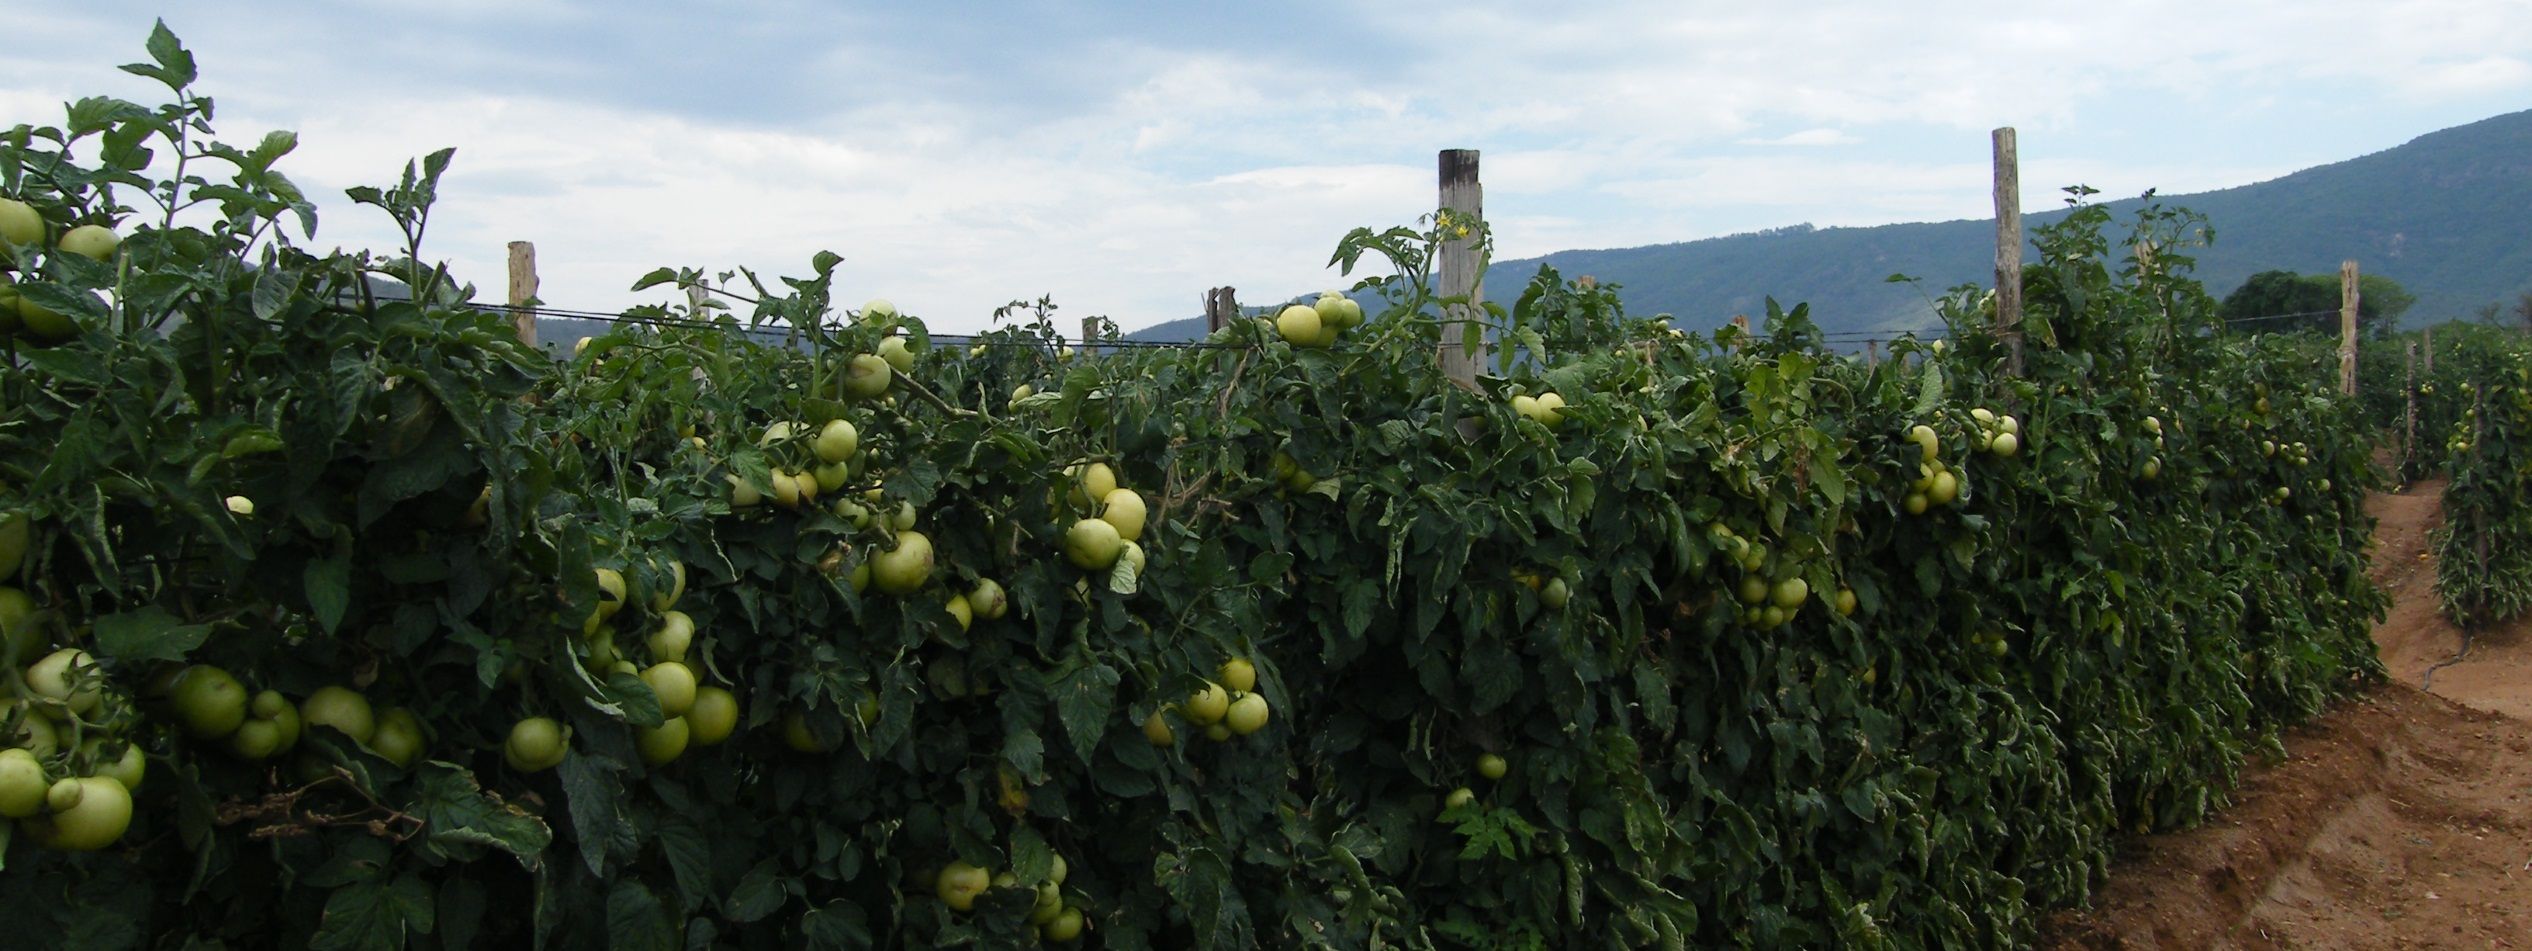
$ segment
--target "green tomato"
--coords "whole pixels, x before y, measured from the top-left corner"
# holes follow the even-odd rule
[[[1256,682],[1256,672],[1252,663],[1246,659],[1236,657],[1225,661],[1220,667],[1218,673],[1220,682],[1230,690],[1244,693],[1254,690]]]
[[[425,737],[419,720],[409,709],[394,706],[380,714],[376,729],[369,743],[370,748],[382,758],[400,767],[410,768],[420,757],[425,744]]]
[[[854,355],[846,364],[843,388],[850,396],[866,399],[879,396],[887,390],[893,381],[894,367],[881,355],[867,354]]]
[[[286,751],[293,748],[303,734],[304,724],[297,707],[277,691],[268,689],[257,693],[250,706],[251,719],[271,721],[278,731],[279,750]]]
[[[101,698],[93,677],[96,662],[87,652],[74,648],[63,648],[37,661],[23,672],[26,685],[40,696],[64,703],[74,713],[84,714],[94,710]]]
[[[1148,515],[1146,504],[1138,493],[1131,489],[1119,488],[1111,491],[1103,498],[1099,518],[1115,528],[1122,541],[1138,541],[1143,533]]]
[[[1805,578],[1795,577],[1778,582],[1771,591],[1771,605],[1790,613],[1796,611],[1806,602],[1809,594],[1809,586]]]
[[[690,744],[699,747],[716,745],[726,740],[734,731],[740,716],[740,707],[733,693],[719,686],[705,685],[697,688],[693,703],[683,717],[688,722]]]
[[[944,904],[956,911],[963,912],[972,909],[975,898],[990,886],[992,876],[987,870],[962,861],[954,861],[944,868],[937,877],[936,894]]]
[[[0,746],[25,749],[39,758],[49,758],[59,751],[61,741],[49,719],[18,701],[0,702],[0,724],[15,716],[19,724],[11,733],[0,733]]]
[[[185,669],[175,682],[169,703],[185,733],[197,739],[212,740],[224,737],[238,728],[247,718],[249,699],[245,687],[223,668],[207,665],[198,665]]]
[[[1065,555],[1075,566],[1088,571],[1103,571],[1112,567],[1120,555],[1125,541],[1117,526],[1103,519],[1085,518],[1077,521],[1067,530],[1063,544]]]
[[[45,778],[42,764],[33,752],[12,747],[0,749],[0,818],[21,819],[33,816],[44,808],[50,784]]]
[[[1058,942],[1069,942],[1078,938],[1084,927],[1084,921],[1081,913],[1078,909],[1066,907],[1051,920],[1040,926],[1040,934],[1044,940]]]
[[[1547,581],[1540,591],[1539,596],[1543,605],[1552,610],[1562,609],[1569,603],[1571,595],[1570,586],[1561,578],[1554,578]]]
[[[883,593],[902,595],[920,590],[935,570],[934,548],[926,535],[913,531],[900,531],[896,537],[895,548],[874,552],[869,558],[873,584]]]
[[[558,766],[568,753],[568,732],[552,718],[539,716],[522,719],[514,725],[505,742],[503,750],[505,760],[512,768],[525,772],[538,772]]]
[[[112,256],[119,244],[120,238],[113,230],[104,226],[91,224],[76,227],[63,234],[58,240],[56,246],[64,252],[103,261]]]
[[[637,751],[644,762],[653,767],[663,766],[681,756],[691,741],[691,728],[683,716],[669,718],[658,728],[636,728],[635,733]]]
[[[834,419],[825,424],[814,440],[813,451],[821,462],[832,464],[843,463],[854,455],[859,446],[859,434],[853,424],[843,419]],[[821,479],[821,489],[827,488]]]
[[[1028,918],[1032,924],[1043,925],[1054,920],[1064,908],[1060,887],[1058,883],[1050,881],[1039,884],[1036,888],[1035,901]]]
[[[1229,705],[1223,721],[1233,734],[1243,736],[1255,733],[1266,725],[1271,713],[1268,701],[1260,694],[1252,692],[1242,694]]]
[[[49,848],[65,851],[94,851],[103,849],[118,840],[128,828],[132,817],[133,805],[129,791],[113,779],[102,777],[86,777],[62,782],[78,784],[80,790],[72,806],[56,809],[52,815],[32,820],[30,825],[38,842]]]
[[[1008,613],[1008,595],[999,583],[989,578],[978,578],[974,587],[965,596],[975,618],[987,620],[999,619]]]
[[[1500,780],[1508,771],[1508,762],[1502,757],[1492,753],[1480,754],[1477,760],[1477,769],[1480,775],[1490,780]]]
[[[641,671],[640,678],[655,694],[663,717],[674,718],[683,716],[692,707],[697,695],[698,685],[697,679],[691,668],[674,660],[661,662]]]
[[[260,761],[268,759],[284,751],[282,731],[276,721],[259,719],[246,721],[226,736],[226,742],[233,754],[245,760]]]
[[[680,611],[670,610],[660,613],[660,627],[649,636],[647,646],[654,661],[683,661],[691,645],[696,629],[691,617]]]
[[[792,710],[785,714],[783,724],[785,745],[797,752],[806,753],[823,753],[832,751],[836,745],[822,740],[808,723],[804,711]]]
[[[0,587],[0,659],[23,663],[37,657],[44,645],[44,632],[35,619],[36,609],[32,598],[23,591],[12,587]],[[7,534],[6,524],[24,525],[24,519],[19,517],[13,522],[0,522],[0,535]],[[5,577],[8,572],[0,572],[0,577]]]
[[[881,358],[898,374],[912,371],[915,361],[915,355],[910,348],[908,340],[902,336],[892,335],[882,339],[876,349]]]
[[[137,791],[143,783],[147,759],[137,744],[124,742],[119,753],[109,760],[103,754],[108,741],[103,737],[89,740],[84,745],[84,750],[94,764],[93,775],[114,779],[128,791]]]
[[[344,687],[330,685],[313,692],[301,705],[301,719],[306,728],[329,727],[360,744],[366,745],[375,732],[376,720],[370,703],[364,695]]]
[[[39,212],[31,205],[14,199],[0,198],[0,245],[33,245],[42,241],[48,230],[47,224]],[[6,247],[0,247],[0,260],[7,260],[10,252]]]
[[[1199,725],[1212,725],[1223,719],[1228,712],[1232,701],[1222,686],[1208,682],[1205,688],[1192,695],[1182,708],[1182,714],[1190,721]]]

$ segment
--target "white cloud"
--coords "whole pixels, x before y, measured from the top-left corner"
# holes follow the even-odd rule
[[[2046,208],[2058,183],[2086,182],[2114,195],[2230,186],[2387,146],[2430,129],[2420,114],[2480,118],[2532,86],[2532,23],[2517,0],[2344,0],[2101,4],[1823,0],[1760,7],[1717,0],[1628,0],[1555,9],[1487,0],[1358,5],[1287,32],[1323,38],[1294,46],[1218,39],[1191,15],[1127,26],[991,3],[958,15],[1009,19],[998,28],[794,4],[759,17],[606,8],[560,1],[290,5],[250,22],[179,0],[165,14],[196,50],[232,138],[293,127],[304,144],[283,166],[321,198],[325,244],[387,245],[383,218],[340,199],[343,186],[387,180],[412,155],[459,146],[429,248],[486,288],[498,285],[506,240],[536,240],[547,299],[567,307],[617,308],[632,277],[663,263],[799,274],[819,248],[844,254],[842,298],[886,295],[945,329],[976,330],[994,304],[1052,292],[1069,314],[1108,312],[1130,327],[1191,314],[1204,287],[1233,283],[1255,301],[1338,283],[1324,262],[1345,230],[1410,222],[1433,206],[1432,155],[1441,148],[1479,148],[1502,255],[1671,241],[1801,222],[1829,225],[1985,215],[1987,128],[2022,127],[2025,194]],[[102,90],[142,98],[149,86],[110,67],[135,58],[155,10],[107,0],[71,11],[0,8],[0,33],[41,38],[0,70],[0,125],[52,119],[61,100]],[[1246,36],[1276,15],[1240,11]]]
[[[2403,92],[2413,97],[2436,98],[2457,94],[2489,94],[2532,88],[2532,63],[2520,58],[2504,56],[2485,56],[2462,62],[2433,65],[2410,74],[2401,85]]]
[[[1858,144],[1863,141],[1839,129],[1815,128],[1773,138],[1746,138],[1738,140],[1736,144],[1754,146],[1776,146],[1809,147],[1838,146]]]

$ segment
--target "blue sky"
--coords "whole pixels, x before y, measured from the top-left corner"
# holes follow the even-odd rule
[[[626,291],[634,277],[661,264],[799,274],[820,248],[843,254],[841,298],[889,297],[942,332],[978,330],[998,303],[1052,294],[1068,316],[1107,314],[1129,329],[1196,313],[1205,287],[1232,284],[1253,304],[1343,283],[1324,263],[1346,229],[1407,223],[1433,207],[1435,152],[1478,148],[1502,257],[1678,241],[1805,222],[1828,227],[1986,216],[1988,129],[2019,128],[2027,205],[2054,207],[2058,186],[2086,183],[2113,195],[2225,188],[2392,147],[2434,130],[2532,106],[2532,4],[2521,0],[2196,0],[2192,2],[1680,2],[1093,3],[577,2],[566,0],[223,1],[17,0],[0,7],[0,124],[57,122],[62,101],[90,94],[150,97],[149,82],[119,73],[160,16],[194,49],[231,140],[292,128],[303,144],[285,165],[327,212],[315,245],[389,246],[384,220],[340,197],[343,187],[388,180],[411,155],[458,147],[427,250],[485,288],[500,285],[505,241],[534,240],[548,303],[597,310],[668,298]]]

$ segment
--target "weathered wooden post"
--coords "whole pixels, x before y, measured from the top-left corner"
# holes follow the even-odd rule
[[[2404,437],[2402,443],[2403,462],[2414,455],[2416,403],[2416,368],[2418,348],[2414,342],[2406,347],[2404,362]]]
[[[537,297],[539,282],[536,272],[534,245],[526,241],[512,241],[507,244],[509,276],[507,300],[512,310],[518,336],[523,345],[533,349],[538,346],[535,315],[531,308]]]
[[[1867,340],[1867,364],[1868,370],[1877,368],[1879,360],[1878,346],[1880,342],[1876,339]]]
[[[1441,369],[1450,379],[1471,388],[1488,352],[1483,336],[1484,320],[1479,231],[1483,221],[1482,190],[1479,175],[1479,151],[1468,149],[1452,149],[1439,152],[1438,167],[1440,208],[1448,219],[1438,224],[1443,236],[1439,256],[1439,294],[1445,298],[1464,298],[1465,302],[1445,306],[1438,357]],[[1467,346],[1467,334],[1473,329],[1481,334],[1474,348]]]
[[[2360,300],[2358,263],[2352,259],[2343,262],[2340,275],[2342,284],[2340,365],[2342,394],[2353,395],[2356,391],[2357,322]]]
[[[1220,330],[1238,318],[1239,311],[1234,287],[1224,286],[1208,290],[1204,296],[1204,309],[1208,334]]]
[[[1995,330],[2007,346],[2006,374],[2017,377],[2024,371],[2023,338],[2019,328],[2023,303],[2021,280],[2023,235],[2019,199],[2016,129],[2003,126],[1992,131],[1993,163],[1993,199],[1996,217],[1995,284]]]

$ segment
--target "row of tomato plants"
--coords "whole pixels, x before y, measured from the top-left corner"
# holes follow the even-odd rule
[[[2514,328],[2447,325],[2439,335],[2436,371],[2417,386],[2419,455],[2431,454],[2435,466],[2420,475],[2441,471],[2448,479],[2441,499],[2444,521],[2431,538],[2438,555],[2436,585],[2443,613],[2456,624],[2473,628],[2518,618],[2532,607],[2532,515],[2520,503],[2532,485],[2532,365],[2532,343]]]
[[[2516,618],[2532,605],[2532,519],[2516,503],[2532,485],[2532,471],[2518,442],[2532,416],[2525,392],[2527,358],[2532,358],[2532,341],[2520,328],[2455,321],[2436,326],[2433,333],[2407,332],[2366,341],[2360,354],[2360,394],[2401,481],[2446,478],[2441,500],[2444,520],[2431,539],[2438,553],[2436,585],[2443,613],[2457,625],[2476,627]]]
[[[211,941],[375,948],[511,943],[778,946],[1960,945],[2027,942],[2044,910],[2084,900],[2121,832],[2194,822],[2219,803],[2241,757],[2376,668],[2366,631],[2384,603],[2362,571],[2368,427],[2294,343],[2209,336],[2214,304],[2182,271],[2192,218],[2151,209],[2132,225],[2157,256],[2120,261],[2093,206],[2046,230],[2030,273],[2025,374],[2008,378],[1972,288],[1941,300],[1954,337],[1871,367],[1828,349],[1802,308],[1770,312],[1763,335],[1702,337],[1623,315],[1616,289],[1542,270],[1508,306],[1486,305],[1499,359],[1473,388],[1438,373],[1429,264],[1466,219],[1347,236],[1333,263],[1389,265],[1357,288],[1379,313],[1322,297],[1183,349],[1065,348],[1042,301],[973,344],[936,345],[918,318],[835,304],[831,254],[770,287],[747,273],[709,307],[662,309],[553,362],[419,253],[445,152],[354,198],[392,215],[410,242],[391,256],[306,253],[315,210],[277,169],[287,135],[239,150],[213,142],[189,56],[162,30],[139,71],[178,93],[158,110],[94,98],[0,146],[0,191],[38,220],[6,238],[16,303],[54,316],[16,330],[0,392],[0,657],[6,688],[0,905],[32,941],[106,947]],[[90,224],[122,236],[98,258],[63,239]]]

